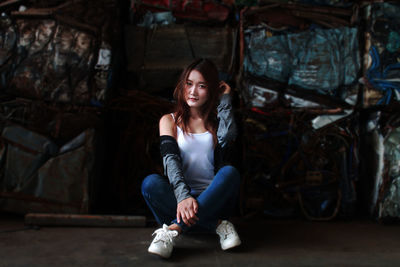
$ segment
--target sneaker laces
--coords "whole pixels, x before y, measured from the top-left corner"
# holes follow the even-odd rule
[[[221,224],[221,229],[220,227],[221,233],[222,234],[223,234],[225,240],[229,235],[230,235],[234,233],[235,232],[234,228],[232,224],[227,222],[228,221],[222,221]]]
[[[153,242],[155,243],[161,241],[166,248],[168,243],[173,243],[173,238],[177,236],[178,234],[179,233],[175,230],[170,230],[167,225],[164,224],[162,228],[157,229],[152,235],[152,236],[156,235],[156,236]]]

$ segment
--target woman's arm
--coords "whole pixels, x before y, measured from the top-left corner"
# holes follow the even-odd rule
[[[217,113],[218,111],[217,117],[219,122],[218,123],[217,135],[218,143],[221,148],[225,148],[228,144],[236,139],[237,133],[237,129],[234,117],[231,101],[231,97],[230,93],[231,89],[229,85],[221,80],[220,85],[221,90],[223,93],[220,99],[220,102],[217,108]]]
[[[174,120],[171,115],[172,114],[164,114],[160,120],[159,125],[159,130],[160,136],[167,135],[174,137],[176,140],[176,129]]]
[[[195,220],[198,220],[196,214],[198,210],[198,206],[197,202],[190,194],[190,188],[185,184],[182,168],[182,162],[178,145],[176,141],[176,128],[175,123],[171,115],[167,114],[162,117],[159,124],[160,138],[160,150],[163,158],[164,172],[173,188],[176,199],[178,204],[177,209],[177,220],[179,224],[181,219],[189,226],[195,223]]]

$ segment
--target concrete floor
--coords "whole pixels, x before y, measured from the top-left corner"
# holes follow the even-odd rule
[[[147,253],[147,248],[151,241],[151,237],[154,227],[136,228],[95,228],[73,227],[43,227],[39,229],[25,229],[22,217],[0,214],[0,266],[159,266],[163,265],[168,266],[400,266],[400,227],[396,225],[381,225],[368,220],[325,222],[311,222],[298,220],[236,219],[235,223],[243,243],[241,247],[229,252],[223,252],[220,248],[216,235],[188,235],[181,238],[169,260],[163,260]]]

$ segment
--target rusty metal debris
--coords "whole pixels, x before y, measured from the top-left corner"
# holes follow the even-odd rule
[[[400,22],[398,15],[400,8],[399,3],[384,2],[382,3],[373,3],[365,7],[364,18],[366,22],[365,43],[364,78],[361,80],[364,86],[364,106],[367,107],[377,105],[381,106],[390,104],[393,101],[399,101],[400,88],[398,79],[399,73],[399,48],[400,36],[398,32],[400,28]]]
[[[324,82],[313,80],[311,72],[304,76],[310,82],[309,86],[297,84],[290,77],[296,72],[290,68],[302,64],[302,60],[289,61],[285,56],[305,55],[305,45],[321,31],[331,35],[338,30],[353,25],[358,19],[358,5],[351,8],[319,7],[296,4],[288,4],[264,2],[265,6],[243,9],[241,13],[240,30],[240,55],[243,66],[239,77],[243,102],[242,113],[244,151],[243,164],[246,168],[244,175],[246,182],[244,208],[247,212],[258,211],[269,216],[296,216],[300,214],[311,220],[331,220],[339,216],[353,216],[357,198],[355,187],[357,182],[358,154],[358,131],[357,126],[358,115],[354,108],[359,104],[358,97],[360,89],[357,84],[359,60],[354,61],[355,70],[349,83],[342,82],[338,85],[330,84],[327,92],[322,89]],[[336,47],[332,53],[327,51],[327,42],[331,45],[335,42],[326,41],[321,55],[310,61],[317,65],[314,69],[320,78],[325,74],[322,57],[338,52]],[[352,60],[358,58],[357,35],[356,30],[352,29],[346,47],[351,55]],[[300,40],[302,34],[311,34],[307,42],[301,42],[302,52],[296,52],[296,41]],[[279,40],[276,46],[268,46],[268,41]],[[339,89],[336,94],[329,90],[335,87]],[[270,67],[271,72],[267,74],[261,72]],[[257,63],[252,66],[252,58],[257,59]],[[284,40],[294,41],[288,46]],[[307,73],[306,67],[301,70],[302,74]],[[313,58],[310,54],[301,58]],[[283,49],[289,54],[278,52]],[[353,64],[347,61],[346,67]],[[327,73],[332,74],[332,67]],[[264,53],[267,60],[263,61]],[[316,51],[315,45],[312,52]],[[310,88],[315,85],[315,90]]]
[[[351,217],[357,197],[354,185],[357,179],[356,170],[358,165],[357,156],[357,134],[352,125],[357,117],[348,118],[340,122],[336,122],[318,130],[314,130],[311,125],[311,119],[318,115],[307,110],[300,111],[277,109],[262,113],[253,108],[243,119],[244,134],[243,138],[245,144],[243,157],[246,168],[244,175],[247,185],[246,189],[248,194],[244,201],[248,212],[259,208],[266,214],[273,216],[283,212],[285,208],[290,208],[293,217],[297,206],[305,217],[311,220],[330,220],[339,215]],[[257,196],[264,200],[263,205],[257,208],[251,206]],[[283,209],[279,212],[275,211],[279,207]],[[249,207],[246,203],[250,203]]]
[[[91,1],[70,1],[54,6],[31,7],[24,11],[15,11],[11,13],[13,23],[10,28],[14,28],[16,33],[19,37],[17,42],[12,48],[12,57],[0,52],[1,62],[6,62],[2,67],[2,87],[11,95],[40,100],[86,105],[99,106],[105,103],[113,84],[109,77],[112,67],[111,57],[116,50],[113,50],[114,39],[116,34],[115,27],[118,23],[115,3],[104,1],[97,2]]]
[[[95,144],[89,140],[92,132],[103,120],[107,127],[107,152],[110,156],[102,183],[109,191],[103,203],[118,207],[112,212],[147,213],[139,190],[141,181],[147,174],[161,171],[158,147],[158,119],[173,109],[172,101],[154,95],[171,93],[182,67],[196,57],[211,57],[229,80],[237,74],[235,93],[239,94],[240,106],[236,111],[241,130],[243,184],[241,210],[245,214],[256,211],[268,215],[290,216],[301,215],[311,220],[331,220],[340,216],[352,216],[358,195],[355,190],[358,180],[359,151],[360,147],[359,116],[371,111],[360,110],[360,105],[396,104],[398,90],[393,86],[398,82],[397,65],[399,46],[397,3],[376,1],[340,1],[343,5],[320,6],[272,1],[258,1],[259,7],[245,7],[237,11],[240,19],[227,25],[229,4],[211,14],[209,7],[221,6],[219,2],[210,1],[211,5],[201,5],[201,1],[185,2],[190,15],[181,13],[184,1],[131,1],[132,25],[125,26],[127,65],[129,90],[120,89],[118,97],[107,99],[111,92],[110,80],[114,75],[112,63],[115,58],[114,42],[116,23],[115,1],[52,1],[46,0],[30,2],[26,9],[15,10],[19,2],[10,0],[1,2],[0,9],[6,13],[0,19],[0,56],[1,86],[8,95],[0,98],[1,157],[6,164],[2,170],[13,170],[1,175],[0,206],[6,209],[25,211],[27,207],[47,212],[86,213],[90,208],[90,173],[92,166],[90,160]],[[380,173],[376,172],[373,212],[382,218],[396,217],[398,179],[392,167],[398,165],[394,147],[398,144],[396,123],[394,118],[381,124],[387,140],[376,132],[377,141],[388,153],[382,153],[380,160],[385,160]],[[48,177],[64,177],[67,173],[66,163],[86,170],[72,174],[87,180],[77,182],[69,176],[64,178],[84,191],[83,198],[74,198],[62,190],[62,184],[53,181]],[[284,74],[282,79],[272,75],[257,75],[260,66],[279,62],[275,66]],[[17,153],[26,153],[30,167],[25,169],[30,175],[21,174],[23,168],[12,160]],[[317,34],[328,37],[322,42],[311,42]],[[267,52],[276,52],[284,48],[283,54],[261,57]],[[333,74],[328,85],[324,84],[324,74]],[[290,75],[300,77],[303,84],[294,82]],[[301,64],[303,58],[312,58],[309,64]],[[45,182],[45,186],[33,186],[39,181]],[[49,189],[56,188],[58,199]],[[344,47],[350,51],[335,54]],[[268,46],[274,39],[279,45]],[[17,138],[19,134],[33,138]],[[77,159],[88,164],[79,165]],[[359,50],[358,43],[366,45]],[[302,49],[293,49],[297,43]],[[176,48],[181,52],[177,57]]]
[[[35,1],[35,3],[25,1],[26,7],[22,7],[16,11],[8,6],[1,18],[1,48],[0,59],[2,96],[0,103],[1,148],[2,166],[0,174],[0,209],[24,214],[29,211],[65,213],[87,213],[93,211],[98,186],[101,182],[101,161],[104,156],[104,144],[99,142],[103,136],[101,115],[112,85],[109,75],[113,69],[110,59],[114,52],[113,43],[117,18],[116,5],[111,1]],[[18,37],[12,42],[12,29]]]
[[[359,7],[355,3],[352,8],[327,7],[313,6],[294,3],[274,3],[272,4],[266,4],[265,6],[257,7],[251,7],[245,14],[249,17],[249,21],[262,19],[266,19],[268,22],[268,18],[273,19],[269,21],[274,23],[274,19],[279,20],[279,23],[290,23],[290,19],[285,21],[280,19],[272,13],[279,12],[293,16],[292,20],[293,22],[310,23],[306,21],[312,21],[327,27],[330,28],[335,28],[343,26],[353,26],[358,20]],[[295,18],[308,20],[302,22],[295,19]]]
[[[380,222],[391,222],[400,220],[400,212],[398,204],[400,195],[399,186],[399,164],[400,160],[399,149],[399,129],[400,124],[399,117],[399,110],[394,106],[390,106],[380,112],[376,112],[376,124],[374,128],[369,129],[370,134],[366,141],[371,144],[371,152],[372,159],[369,157],[365,159],[367,162],[364,168],[371,173],[371,178],[373,178],[373,183],[370,189],[371,199],[369,203],[369,213]]]
[[[14,212],[25,213],[30,210],[45,212],[64,212],[87,213],[91,209],[95,193],[93,183],[98,173],[96,165],[100,162],[96,162],[98,148],[96,142],[94,129],[88,129],[66,143],[62,145],[58,145],[46,137],[17,126],[8,126],[4,128],[1,138],[2,146],[1,159],[2,163],[1,178],[1,209]]]

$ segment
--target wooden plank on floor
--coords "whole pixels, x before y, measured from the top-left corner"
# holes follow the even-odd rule
[[[144,227],[146,223],[146,216],[128,216],[106,215],[98,215],[76,214],[52,214],[34,213],[30,213],[25,216],[25,225],[46,226],[83,226],[106,227]]]

